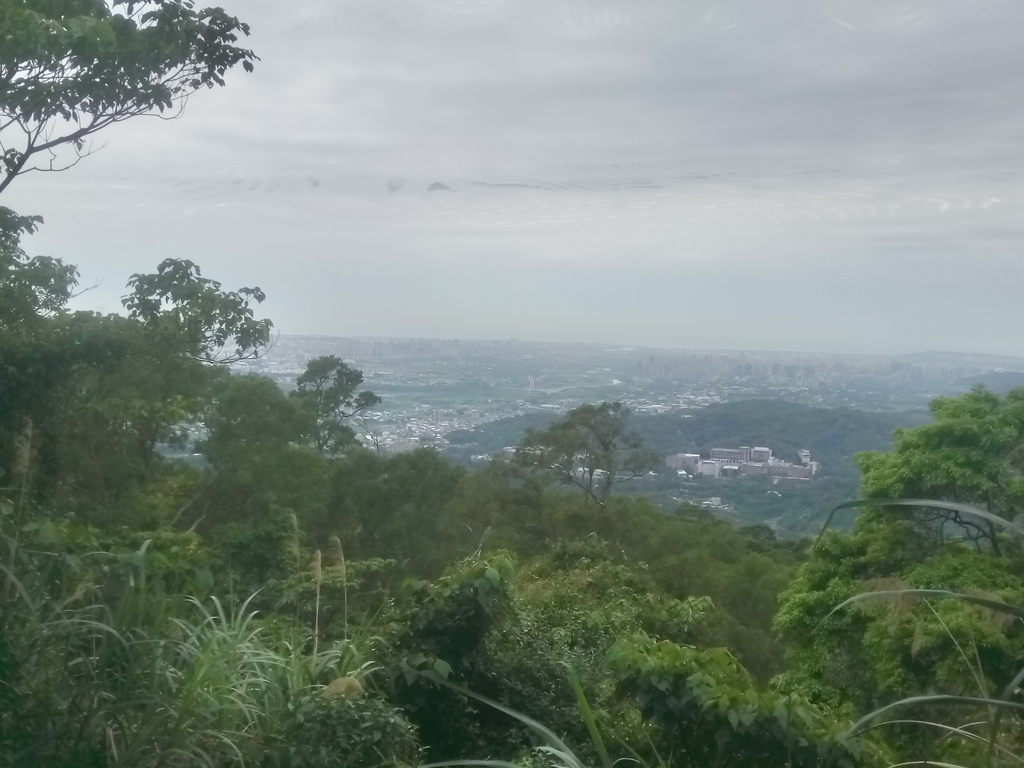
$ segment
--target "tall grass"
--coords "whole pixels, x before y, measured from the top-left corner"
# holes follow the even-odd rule
[[[509,707],[437,676],[431,675],[435,682],[461,693],[511,717],[523,724],[543,744],[536,749],[553,768],[590,768],[585,760],[549,728],[541,723]],[[570,667],[566,667],[567,677],[576,697],[580,717],[586,726],[594,753],[598,756],[601,768],[614,768],[619,763],[634,765],[638,768],[670,768],[670,764],[665,762],[650,743],[655,760],[653,766],[627,745],[621,744],[633,757],[613,761],[610,757],[596,718],[577,676]],[[423,768],[448,768],[452,766],[463,766],[467,768],[523,768],[522,764],[490,759],[469,759],[438,762],[423,766]]]
[[[296,701],[317,695],[320,684],[339,676],[364,676],[371,667],[351,643],[343,642],[321,650],[314,636],[314,654],[303,653],[310,637],[276,641],[266,637],[247,601],[231,610],[216,598],[168,597],[147,582],[146,544],[134,556],[113,562],[109,555],[97,554],[104,567],[69,566],[68,556],[36,552],[0,566],[12,592],[0,604],[0,766],[175,768],[254,764],[268,736],[279,731]]]

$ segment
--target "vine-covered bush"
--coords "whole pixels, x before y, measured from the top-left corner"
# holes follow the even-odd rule
[[[541,722],[558,733],[584,756],[596,760],[567,675],[571,668],[610,734],[642,752],[648,747],[637,709],[628,702],[614,701],[615,682],[604,655],[618,638],[643,630],[657,637],[693,642],[714,606],[704,597],[676,600],[665,595],[653,582],[642,563],[626,564],[613,558],[610,546],[592,535],[583,540],[559,542],[548,553],[523,566],[514,576],[511,607],[499,630],[485,638],[485,661],[472,682],[472,688]],[[507,722],[508,729],[525,740],[527,735],[516,723]]]
[[[819,703],[844,707],[850,712],[866,713],[905,697],[943,693],[966,693],[979,697],[999,695],[1024,664],[1024,622],[963,601],[927,599],[899,593],[908,589],[942,590],[995,599],[1018,605],[1024,603],[1024,582],[1014,550],[1007,545],[1002,556],[960,541],[948,541],[908,558],[906,541],[920,541],[907,519],[885,520],[875,516],[859,521],[852,534],[829,533],[783,596],[775,625],[790,643],[789,670],[776,681],[783,690],[799,690]],[[919,754],[933,742],[933,735],[910,723],[888,726],[886,736],[894,746],[909,755]],[[954,726],[977,719],[972,707],[947,707],[941,711],[919,707],[905,710],[902,720],[935,720]],[[857,595],[880,591],[891,594],[834,610]],[[945,749],[959,742],[947,739]]]
[[[881,764],[881,754],[875,745],[866,740],[846,740],[842,738],[850,724],[836,721],[800,695],[758,691],[751,676],[726,649],[700,650],[666,641],[655,641],[643,634],[617,642],[607,656],[618,672],[620,691],[638,701],[645,718],[660,726],[661,752],[673,755],[673,765],[700,768],[710,765],[750,768],[772,768],[785,765],[803,768],[846,767]]]
[[[281,732],[275,736],[273,748],[268,750],[263,768],[352,768],[356,766],[411,766],[419,763],[421,752],[415,729],[401,712],[381,697],[338,698],[330,702],[318,694],[305,697],[291,707],[288,720]]]
[[[506,553],[498,553],[484,559],[471,559],[456,566],[436,584],[423,581],[408,581],[391,623],[393,635],[391,643],[394,650],[388,661],[391,687],[395,702],[405,710],[421,732],[423,741],[436,759],[468,754],[481,744],[481,721],[495,717],[493,713],[483,712],[460,695],[435,683],[435,676],[446,678],[451,674],[461,681],[472,680],[480,661],[480,654],[485,636],[508,605],[510,579],[515,569],[515,561]]]

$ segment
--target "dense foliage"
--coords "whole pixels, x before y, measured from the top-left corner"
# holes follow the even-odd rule
[[[893,452],[859,455],[865,493],[879,500],[919,496],[937,500],[933,506],[871,506],[862,511],[850,534],[827,534],[796,581],[788,588],[776,620],[778,628],[793,642],[785,686],[814,692],[817,699],[845,706],[851,711],[866,712],[893,700],[922,695],[947,694],[998,697],[1010,682],[1008,700],[1021,702],[1018,673],[1024,664],[1024,627],[1014,614],[977,604],[971,599],[1018,605],[1024,604],[1024,549],[1019,531],[1007,525],[998,526],[987,516],[997,510],[1004,520],[1013,520],[1021,512],[1019,456],[1024,442],[1024,390],[1013,390],[1004,398],[980,388],[957,398],[940,398],[931,405],[936,422],[897,433]],[[893,738],[909,750],[921,750],[935,735],[906,727],[896,730]],[[947,705],[939,720],[949,728],[971,720],[978,707]],[[976,760],[987,749],[953,742],[949,749],[951,759]],[[833,612],[836,606],[863,593],[882,591],[886,595]],[[940,507],[940,501],[971,502],[980,510],[976,515]],[[1005,748],[1020,753],[1020,723],[1008,730]],[[930,590],[963,595],[970,599],[949,599],[907,590]],[[918,706],[918,720],[927,714]]]
[[[226,289],[189,261],[172,259],[130,278],[122,315],[69,311],[78,270],[59,259],[28,256],[23,246],[41,220],[0,210],[0,766],[260,766],[264,768],[358,768],[492,757],[519,765],[611,766],[625,758],[647,765],[853,768],[932,759],[947,766],[1021,763],[1024,671],[1024,552],[1013,520],[1022,509],[1024,390],[1000,397],[982,389],[933,403],[934,422],[897,433],[893,451],[859,456],[868,507],[848,534],[830,532],[817,543],[779,540],[766,524],[739,528],[689,504],[665,510],[644,496],[614,493],[620,481],[646,476],[654,456],[620,403],[589,404],[527,435],[515,455],[471,472],[429,449],[388,456],[360,445],[352,420],[380,399],[362,388],[362,374],[337,357],[314,358],[288,395],[268,378],[233,374],[230,363],[259,355],[270,340],[271,322],[256,316],[260,288]],[[0,2],[0,73],[0,113],[26,126],[58,119],[87,131],[170,103],[254,57],[233,45],[246,26],[219,10],[196,11],[189,2]],[[689,437],[672,436],[672,450],[691,450],[708,442],[768,442],[755,408],[745,422],[721,420],[721,408],[686,420]],[[878,706],[921,695],[898,721],[872,727]],[[851,444],[811,429],[779,449]],[[857,417],[834,411],[814,417],[821,431],[852,429]],[[3,187],[24,170],[25,151],[7,155]],[[932,498],[926,506],[896,506],[908,494]],[[37,103],[47,84],[69,87]]]
[[[198,90],[224,84],[227,71],[240,63],[246,71],[253,71],[254,53],[235,44],[250,32],[248,26],[216,7],[196,9],[190,0],[5,0],[0,5],[0,126],[3,133],[0,158],[0,194],[19,176],[30,171],[65,170],[91,151],[87,140],[110,125],[141,115],[179,111],[188,95]],[[70,157],[62,156],[61,149],[70,151]]]

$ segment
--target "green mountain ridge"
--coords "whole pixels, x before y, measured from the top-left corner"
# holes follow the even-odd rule
[[[890,449],[895,428],[916,426],[931,420],[927,411],[873,412],[846,407],[820,408],[778,400],[754,399],[712,405],[696,411],[679,411],[663,414],[634,414],[629,418],[648,448],[664,455],[696,451],[706,456],[713,447],[767,446],[782,460],[796,461],[798,451],[807,448],[823,468],[814,480],[773,482],[771,478],[751,477],[726,479],[681,477],[667,468],[654,476],[621,486],[624,492],[649,495],[669,512],[683,501],[698,503],[719,496],[724,506],[715,512],[739,524],[769,524],[781,535],[792,537],[815,533],[831,507],[858,494],[859,472],[852,458],[857,452]],[[467,462],[472,455],[499,453],[503,448],[518,444],[529,428],[543,429],[557,417],[549,413],[533,413],[487,423],[473,430],[458,430],[448,435],[450,457]]]
[[[981,384],[996,393],[1005,395],[1012,389],[1024,386],[1024,370],[1014,371],[995,371],[967,378],[961,381],[965,386],[973,386]],[[1020,368],[1024,369],[1023,363]]]

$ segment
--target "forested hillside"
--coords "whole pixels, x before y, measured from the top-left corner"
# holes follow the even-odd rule
[[[662,453],[697,452],[707,455],[713,446],[771,446],[775,455],[785,460],[796,461],[798,450],[809,449],[814,459],[821,462],[826,476],[845,479],[856,478],[858,473],[853,460],[854,453],[866,450],[885,450],[891,445],[894,428],[915,426],[929,419],[926,411],[887,413],[870,412],[851,408],[818,408],[777,400],[743,400],[712,405],[688,415],[636,415],[635,425],[652,449]]]
[[[650,449],[661,454],[696,452],[708,455],[712,447],[729,447],[742,445],[771,447],[775,455],[794,462],[798,450],[807,449],[822,463],[827,476],[855,481],[858,473],[852,457],[861,450],[886,450],[892,444],[893,429],[923,424],[929,417],[926,411],[872,412],[849,408],[819,408],[778,400],[753,399],[716,404],[698,410],[659,414],[632,414],[629,426],[638,432]],[[446,436],[460,457],[467,452],[494,454],[506,447],[519,444],[529,429],[546,427],[556,419],[553,414],[537,413],[487,423],[473,430],[459,430]]]
[[[1000,394],[1006,394],[1012,389],[1024,386],[1024,372],[1016,371],[997,371],[965,379],[963,383],[967,386],[974,386],[980,384]]]
[[[713,496],[721,497],[728,508],[717,513],[742,524],[769,522],[786,537],[814,533],[831,507],[857,494],[860,476],[853,457],[859,451],[889,449],[895,429],[922,424],[930,418],[926,411],[883,413],[847,408],[818,408],[782,401],[754,399],[712,405],[699,410],[661,414],[631,414],[628,422],[648,448],[661,455],[696,452],[708,456],[712,447],[769,446],[778,457],[795,462],[798,450],[807,448],[824,469],[813,481],[773,483],[767,478],[710,479],[701,477],[682,480],[665,467],[654,469],[657,473],[621,490],[648,495],[669,511],[681,500],[699,502]],[[472,430],[462,430],[448,434],[450,456],[469,464],[473,455],[500,454],[504,447],[518,445],[529,430],[546,427],[556,419],[552,414],[540,413],[491,422]]]
[[[588,403],[518,434],[513,450],[470,470],[429,449],[384,456],[359,440],[360,416],[380,402],[355,367],[333,355],[312,358],[288,393],[268,377],[235,374],[231,364],[263,355],[273,336],[260,287],[227,288],[190,260],[170,258],[129,278],[119,313],[73,311],[79,268],[60,257],[29,255],[40,218],[0,207],[0,768],[427,768],[431,765],[597,768],[879,768],[900,765],[1006,768],[1024,755],[1024,527],[1024,389],[1000,396],[982,388],[931,403],[931,421],[883,440],[883,417],[756,403],[722,406],[689,418],[635,419],[620,402]],[[28,144],[3,154],[1,194],[25,172],[36,153],[65,148],[78,162],[82,137],[134,116],[163,112],[203,87],[222,85],[235,65],[252,70],[256,55],[236,44],[249,30],[239,19],[180,0],[122,3],[0,0],[0,110],[9,125],[27,128]],[[767,525],[736,526],[688,503],[662,508],[636,491],[661,464],[661,452],[738,441],[818,451],[825,462],[877,445],[855,457],[867,506],[849,531],[786,542]],[[187,444],[202,460],[175,459]]]

